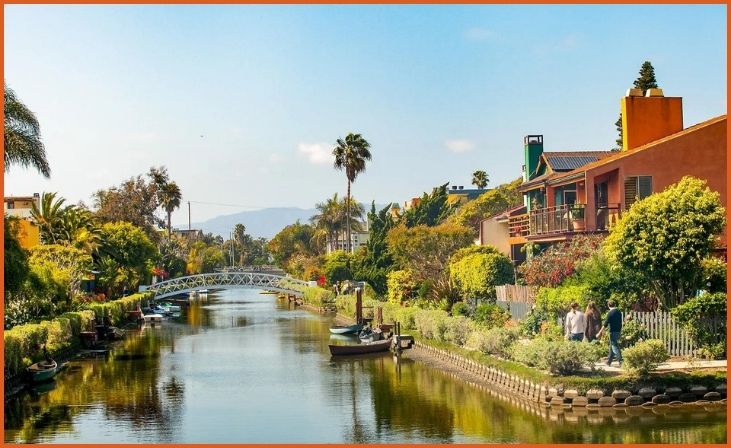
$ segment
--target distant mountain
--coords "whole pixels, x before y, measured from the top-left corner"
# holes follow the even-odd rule
[[[246,232],[256,238],[262,237],[270,239],[284,227],[294,223],[298,220],[302,223],[310,223],[309,218],[317,213],[315,209],[304,209],[292,207],[284,208],[269,208],[257,210],[239,212],[234,214],[218,216],[203,222],[191,224],[193,228],[202,229],[204,233],[211,233],[222,236],[224,240],[228,238],[235,225],[240,223],[246,226]]]
[[[283,208],[268,208],[250,211],[245,211],[229,215],[218,216],[203,222],[191,224],[194,229],[202,229],[204,233],[211,233],[222,236],[224,239],[228,239],[230,233],[236,224],[240,223],[245,225],[247,233],[256,238],[262,237],[270,239],[286,226],[294,223],[298,220],[302,223],[310,223],[310,218],[317,213],[316,208],[304,209],[293,207],[285,207]],[[370,209],[370,204],[363,204],[367,213]],[[377,211],[385,206],[376,204]]]

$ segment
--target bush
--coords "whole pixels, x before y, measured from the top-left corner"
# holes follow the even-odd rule
[[[480,247],[484,249],[481,253],[472,248],[473,253],[464,254],[459,252],[453,258],[449,266],[450,277],[457,287],[463,298],[490,299],[494,300],[496,296],[495,286],[510,283],[514,280],[514,274],[513,265],[509,258],[492,247]]]
[[[628,320],[630,319],[624,321],[620,335],[620,339],[619,342],[622,349],[628,348],[633,346],[639,342],[644,341],[647,337],[647,331],[645,326],[635,320]],[[609,332],[606,328],[600,340],[603,345],[608,346],[609,342]]]
[[[472,332],[469,337],[466,346],[471,349],[480,351],[485,354],[497,356],[507,359],[510,355],[512,346],[518,338],[519,334],[519,330],[515,328],[494,328],[490,329],[479,329]]]
[[[629,371],[644,376],[656,368],[662,363],[669,359],[669,355],[664,343],[659,340],[649,340],[640,342],[622,352],[623,357],[624,367]]]
[[[726,323],[727,295],[721,292],[706,294],[693,298],[674,308],[671,312],[676,321],[687,329],[689,334],[700,348],[705,357],[712,356],[722,358],[725,354],[727,321]]]
[[[522,334],[528,337],[534,336],[540,333],[542,324],[548,320],[548,315],[544,309],[533,307],[528,313],[520,322],[520,329]]]
[[[476,307],[473,317],[475,322],[487,328],[502,327],[510,318],[510,313],[498,305],[494,304],[483,304]]]
[[[600,359],[601,353],[598,349],[598,344],[562,340],[554,341],[549,341],[542,338],[537,338],[525,344],[515,344],[513,352],[513,359],[524,364],[548,371],[553,374],[564,375],[574,374],[586,366],[593,369],[594,363]]]
[[[325,260],[323,270],[328,285],[331,286],[338,282],[352,279],[352,274],[350,266],[351,256],[347,253],[343,251],[335,251],[328,255]]]
[[[395,270],[397,271],[392,271],[387,274],[387,293],[388,301],[396,304],[400,304],[412,298],[416,287],[416,283],[412,272],[408,270]]]
[[[470,315],[470,310],[469,305],[468,305],[464,302],[458,302],[454,304],[453,305],[451,309],[451,315],[454,316],[462,316],[469,317]]]
[[[86,307],[94,312],[96,318],[99,323],[105,322],[111,325],[117,325],[123,321],[127,316],[126,312],[135,310],[139,306],[145,301],[151,300],[155,294],[148,292],[144,292],[135,294],[111,301],[102,303],[90,303]]]
[[[446,329],[444,335],[445,342],[450,342],[461,347],[465,345],[470,335],[473,331],[474,325],[471,320],[463,316],[458,316],[454,317],[446,317]]]
[[[543,309],[551,317],[557,317],[564,314],[569,311],[572,302],[578,302],[580,309],[584,309],[589,301],[587,288],[583,285],[566,285],[568,286],[548,287],[541,287],[538,291],[535,304],[536,308]]]
[[[414,318],[416,329],[426,338],[435,339],[444,342],[446,341],[445,333],[447,328],[447,313],[440,310],[424,310],[415,314]]]
[[[331,302],[335,300],[335,292],[323,288],[317,287],[309,287],[304,290],[304,294],[303,299],[306,304],[313,306],[320,307],[327,302]]]

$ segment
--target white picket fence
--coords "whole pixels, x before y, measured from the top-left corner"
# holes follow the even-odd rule
[[[692,339],[687,332],[681,325],[674,321],[670,313],[665,311],[643,312],[630,311],[623,314],[625,321],[631,317],[646,328],[648,338],[662,340],[665,344],[671,356],[693,356],[697,349]]]

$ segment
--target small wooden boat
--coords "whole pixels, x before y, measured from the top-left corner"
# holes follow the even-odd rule
[[[37,383],[47,381],[53,378],[57,372],[58,365],[55,360],[50,359],[40,361],[26,368],[26,370],[32,383]]]
[[[357,333],[362,330],[362,325],[358,324],[355,324],[347,326],[334,326],[330,327],[329,331],[334,334],[353,334]]]
[[[339,356],[356,355],[383,352],[388,351],[392,344],[392,339],[390,336],[388,339],[359,345],[328,345],[332,356]]]

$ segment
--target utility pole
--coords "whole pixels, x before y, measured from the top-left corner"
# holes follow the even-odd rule
[[[191,231],[191,210],[190,201],[188,201],[188,205],[189,219],[189,229],[187,230]]]

